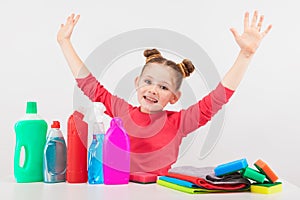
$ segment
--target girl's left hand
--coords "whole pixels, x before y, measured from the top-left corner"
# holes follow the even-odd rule
[[[249,23],[249,13],[247,12],[245,13],[244,20],[244,31],[242,35],[239,35],[236,29],[232,28],[230,29],[237,43],[240,47],[241,48],[241,52],[245,54],[248,57],[254,54],[259,46],[262,40],[272,28],[272,25],[270,25],[263,31],[261,31],[262,24],[264,19],[263,15],[260,16],[257,24],[258,17],[258,13],[259,12],[255,11],[252,20],[250,25]]]

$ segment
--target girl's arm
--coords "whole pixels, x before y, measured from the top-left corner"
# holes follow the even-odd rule
[[[128,109],[132,107],[124,100],[113,95],[108,91],[98,81],[89,71],[79,57],[74,49],[70,40],[73,30],[80,17],[78,14],[75,18],[75,14],[71,14],[67,19],[66,23],[61,25],[60,29],[57,35],[57,40],[62,50],[65,57],[74,77],[76,78],[77,84],[87,97],[89,97],[92,102],[101,102],[105,105],[106,109],[105,113],[112,117],[119,116],[124,116],[124,114],[128,113]]]
[[[75,16],[74,14],[71,14],[67,19],[66,23],[61,25],[60,29],[57,35],[57,40],[61,48],[65,58],[71,70],[74,77],[77,78],[84,78],[90,73],[88,69],[87,69],[82,61],[77,54],[71,43],[70,39],[74,28],[79,19],[80,15]]]
[[[261,15],[257,24],[258,17],[258,13],[256,10],[252,19],[251,24],[249,24],[249,14],[250,13],[246,12],[244,18],[244,33],[240,36],[237,31],[233,28],[230,29],[237,43],[240,47],[240,51],[238,56],[236,60],[231,68],[226,74],[221,82],[223,86],[232,90],[236,90],[239,84],[242,79],[247,68],[252,58],[260,44],[265,35],[271,30],[272,26],[270,24],[265,31],[261,31],[262,24],[265,17]]]

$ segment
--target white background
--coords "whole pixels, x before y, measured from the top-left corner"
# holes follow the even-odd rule
[[[300,100],[299,65],[300,27],[299,23],[300,15],[298,1],[294,0],[253,0],[249,1],[231,0],[222,1],[212,0],[208,1],[200,0],[180,0],[164,1],[160,0],[142,1],[138,0],[117,1],[113,0],[107,1],[45,1],[31,0],[21,1],[1,0],[0,7],[0,22],[1,28],[0,35],[1,75],[0,84],[1,98],[0,121],[0,177],[13,177],[13,161],[15,140],[14,123],[24,115],[26,101],[33,100],[38,102],[38,111],[49,123],[56,119],[61,121],[63,133],[66,137],[66,124],[68,116],[73,112],[73,92],[75,83],[56,41],[56,34],[60,26],[71,12],[81,14],[81,18],[74,32],[72,41],[80,56],[84,61],[92,51],[105,41],[123,32],[141,28],[160,28],[172,30],[187,36],[199,44],[207,53],[213,61],[222,77],[231,66],[239,50],[229,30],[230,27],[236,27],[241,33],[243,25],[243,15],[246,10],[252,12],[256,9],[265,16],[265,25],[272,23],[273,28],[269,35],[265,38],[256,54],[244,79],[230,102],[226,107],[226,118],[221,137],[218,143],[210,155],[204,159],[199,159],[200,148],[197,142],[203,141],[203,136],[197,137],[193,144],[178,161],[177,165],[188,164],[199,166],[214,165],[246,157],[250,165],[260,158],[267,162],[279,176],[299,186],[300,175],[297,164],[300,163],[300,145],[299,126]],[[199,133],[204,135],[207,128],[203,128]],[[123,67],[130,64],[130,60]]]

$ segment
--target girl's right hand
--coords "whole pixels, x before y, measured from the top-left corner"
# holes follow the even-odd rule
[[[65,24],[61,24],[60,29],[58,32],[57,36],[57,40],[59,44],[62,44],[64,41],[69,40],[72,34],[74,28],[80,17],[80,15],[77,15],[75,18],[75,14],[71,14],[67,19],[66,23]]]

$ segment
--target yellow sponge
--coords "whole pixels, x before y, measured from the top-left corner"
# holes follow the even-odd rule
[[[280,182],[276,182],[274,183],[270,183],[256,184],[252,184],[250,187],[251,192],[255,193],[266,194],[270,194],[280,192],[282,191],[282,183]]]

